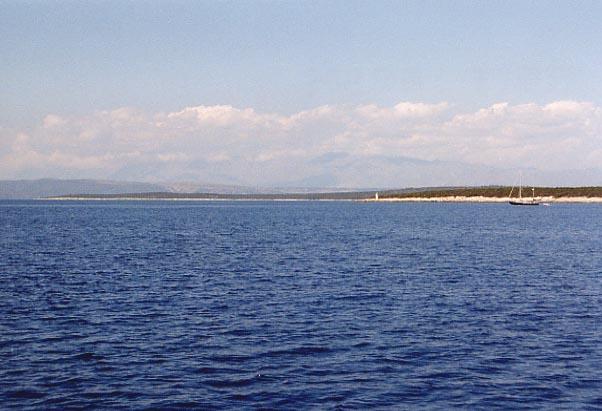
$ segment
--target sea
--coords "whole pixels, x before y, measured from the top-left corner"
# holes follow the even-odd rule
[[[602,204],[553,204],[548,207],[513,207],[506,204],[240,201],[0,201],[0,409],[39,410],[92,409],[121,410],[233,409],[314,410],[451,410],[602,409]]]

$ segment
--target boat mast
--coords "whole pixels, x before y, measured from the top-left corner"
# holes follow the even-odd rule
[[[522,172],[520,173],[519,182],[519,199],[522,199]]]

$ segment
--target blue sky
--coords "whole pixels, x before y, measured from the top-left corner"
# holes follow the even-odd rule
[[[602,2],[509,1],[501,2],[450,1],[382,2],[349,1],[333,2],[120,2],[14,2],[0,2],[0,54],[5,62],[0,66],[3,121],[32,121],[30,117],[48,112],[68,113],[127,106],[164,110],[199,104],[227,104],[273,111],[290,112],[324,104],[395,103],[399,101],[450,101],[465,107],[477,107],[502,100],[517,103],[570,99],[600,102],[602,91]]]
[[[602,106],[602,2],[516,1],[431,1],[397,2],[340,1],[316,2],[303,1],[175,2],[161,1],[45,2],[0,1],[0,97],[0,125],[7,129],[33,133],[48,114],[71,117],[128,107],[150,113],[176,112],[186,107],[226,105],[285,116],[322,106],[357,106],[371,104],[390,108],[400,102],[447,103],[455,113],[474,112],[502,101],[514,105],[533,103],[542,107],[556,101],[578,101]]]

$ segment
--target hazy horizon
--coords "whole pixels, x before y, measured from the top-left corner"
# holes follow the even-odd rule
[[[389,187],[514,184],[521,170],[532,185],[602,185],[602,30],[595,16],[602,15],[602,3],[524,2],[413,2],[243,3],[229,2],[169,3],[165,2],[31,3],[0,1],[0,51],[6,60],[0,69],[0,179],[80,178],[151,182],[186,181],[249,186],[350,187]]]

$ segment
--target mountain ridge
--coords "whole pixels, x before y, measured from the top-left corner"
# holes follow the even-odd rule
[[[303,193],[349,192],[370,191],[376,191],[376,188],[312,187],[259,187],[235,185],[188,182],[145,182],[87,179],[65,179],[43,178],[41,179],[30,179],[0,180],[0,199],[28,199],[77,195],[105,195],[151,193],[205,193],[237,195],[272,194],[276,195],[290,192]]]

